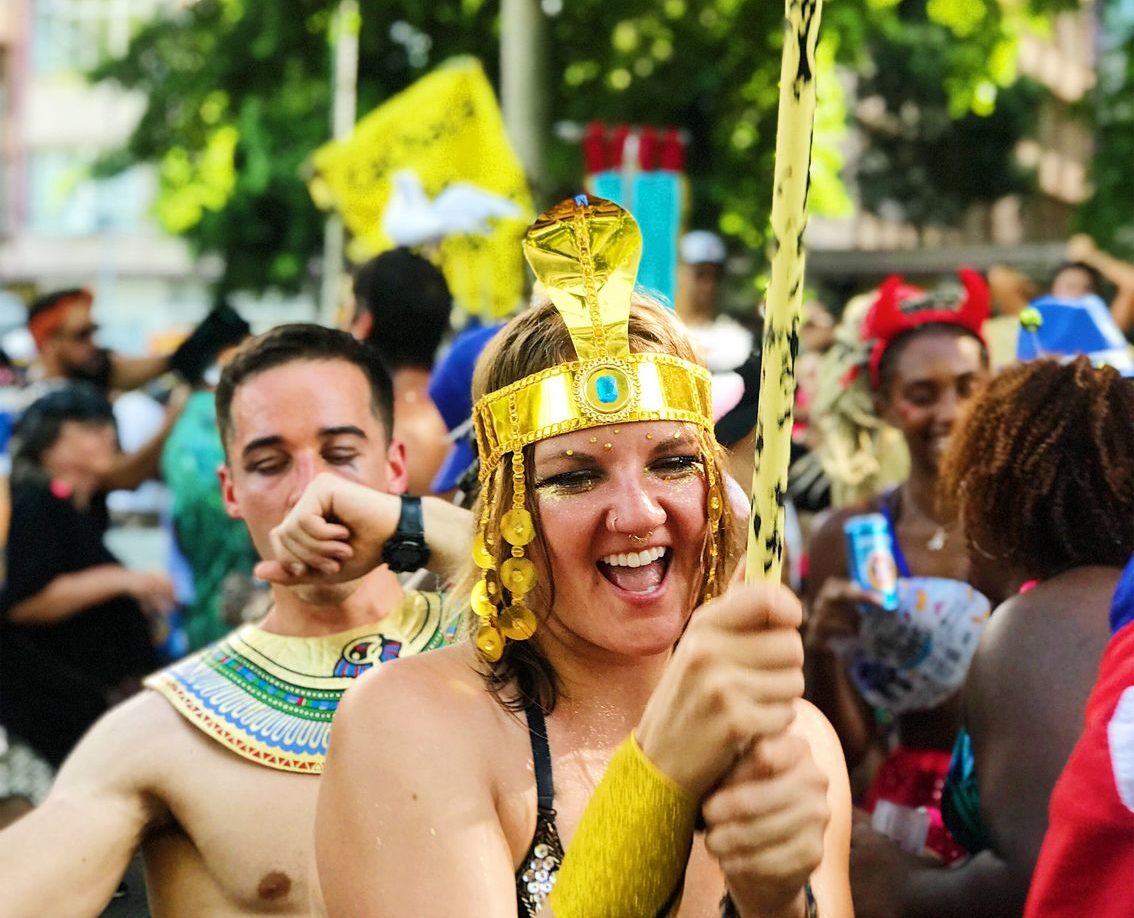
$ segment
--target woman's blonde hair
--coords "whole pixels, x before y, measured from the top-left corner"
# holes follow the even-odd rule
[[[549,300],[541,299],[511,321],[489,343],[475,365],[472,387],[473,401],[538,372],[578,359],[565,323]],[[508,709],[521,710],[527,700],[535,701],[548,713],[554,708],[559,692],[555,671],[539,647],[538,637],[522,641],[508,641],[498,662],[483,661],[486,686]],[[700,365],[696,351],[674,315],[651,297],[636,292],[632,297],[628,333],[631,353],[665,353]],[[702,561],[702,581],[691,605],[704,593],[713,574],[717,584],[725,584],[737,550],[727,499],[711,547],[707,532]],[[536,540],[528,547],[545,572],[551,569],[530,473],[525,480],[525,502],[535,522]],[[725,469],[723,454],[711,432],[699,431],[705,462],[714,464],[715,480],[722,483]],[[546,619],[554,602],[554,587],[546,577],[531,595],[540,622]],[[470,559],[454,590],[458,596],[467,597],[481,573]],[[495,472],[499,486],[492,489],[497,495],[506,492],[503,483],[512,481],[512,454],[505,455]],[[499,531],[501,516],[511,507],[507,501],[497,501],[490,509],[492,529]],[[462,632],[468,635],[476,630],[478,619],[467,606],[462,611]],[[524,448],[524,466],[534,468],[534,444]],[[474,518],[481,518],[483,492],[473,508]]]

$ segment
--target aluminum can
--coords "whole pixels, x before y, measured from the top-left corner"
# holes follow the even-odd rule
[[[881,596],[881,608],[890,611],[897,611],[899,602],[898,576],[889,524],[885,516],[879,513],[852,516],[844,524],[844,532],[847,542],[847,554],[850,576],[858,585]]]

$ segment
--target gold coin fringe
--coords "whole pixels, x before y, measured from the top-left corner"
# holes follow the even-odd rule
[[[512,507],[500,518],[500,543],[489,539],[490,515],[496,501],[494,474],[488,473],[483,481],[482,510],[473,550],[475,563],[485,572],[473,590],[470,605],[481,621],[474,637],[475,645],[488,662],[496,662],[502,656],[506,640],[527,640],[536,632],[537,618],[524,599],[537,585],[537,574],[534,564],[525,555],[525,547],[535,538],[534,521],[525,506],[526,487],[523,449],[512,452]],[[508,558],[496,569],[497,550],[504,544],[510,545]],[[515,396],[509,402],[509,410],[515,416],[517,409]]]
[[[706,431],[698,430],[698,438],[706,472],[707,488],[706,506],[708,521],[705,554],[703,561],[706,571],[702,602],[708,602],[724,590],[722,582],[725,559],[721,553],[720,533],[725,515],[725,498],[722,483],[717,473],[716,451]]]

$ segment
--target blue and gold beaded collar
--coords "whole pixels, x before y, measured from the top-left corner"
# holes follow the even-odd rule
[[[187,721],[233,752],[260,765],[283,771],[317,774],[322,772],[333,718],[342,695],[356,677],[378,664],[438,647],[445,642],[440,594],[408,591],[401,605],[376,622],[333,635],[317,637],[282,636],[249,624],[187,658],[149,676],[144,686],[162,695]]]

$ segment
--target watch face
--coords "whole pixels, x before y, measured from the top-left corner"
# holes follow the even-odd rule
[[[429,548],[420,541],[408,540],[391,540],[386,543],[382,557],[389,567],[396,572],[404,572],[418,569],[425,564],[429,557]]]

